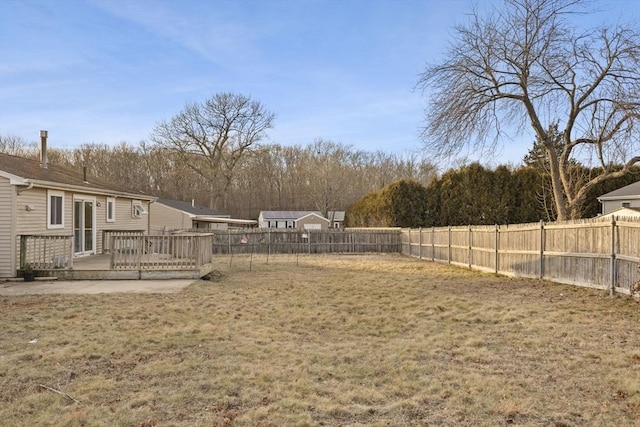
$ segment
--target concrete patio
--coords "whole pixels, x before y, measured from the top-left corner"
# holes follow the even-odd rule
[[[76,280],[72,281],[50,280],[38,280],[34,282],[12,281],[0,282],[0,296],[13,296],[30,295],[53,294],[90,294],[113,293],[177,293],[193,283],[194,279],[174,279],[172,280]]]

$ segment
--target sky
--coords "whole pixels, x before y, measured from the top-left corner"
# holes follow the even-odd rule
[[[401,155],[423,151],[420,135],[428,95],[415,88],[418,76],[426,64],[441,61],[454,25],[466,22],[474,4],[481,10],[502,5],[502,0],[170,0],[36,0],[0,0],[0,136],[19,136],[31,141],[39,141],[39,130],[48,129],[50,148],[74,148],[86,143],[115,145],[123,141],[135,145],[148,138],[157,124],[181,112],[187,103],[200,103],[218,93],[228,92],[252,97],[277,116],[264,143],[305,146],[320,138],[370,152],[379,151]],[[633,19],[640,23],[640,0],[597,0],[592,3],[602,12],[589,17],[585,24]],[[533,135],[520,134],[494,159],[477,159],[489,164],[519,163],[534,141]],[[468,159],[475,160],[472,153],[466,153]]]

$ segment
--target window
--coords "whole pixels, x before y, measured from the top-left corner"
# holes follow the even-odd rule
[[[147,213],[147,211],[140,200],[133,200],[132,203],[132,217],[136,218],[140,218],[142,215]]]
[[[111,197],[107,197],[106,202],[106,222],[115,222],[115,198]]]
[[[630,202],[623,202],[622,205],[623,208],[629,208],[630,206]]]
[[[60,228],[64,228],[64,192],[58,191],[48,190],[47,195],[47,229]]]

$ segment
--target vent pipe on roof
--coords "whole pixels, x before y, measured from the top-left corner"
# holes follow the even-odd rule
[[[48,131],[46,130],[41,130],[40,132],[41,144],[41,167],[46,168],[48,167],[47,148],[47,143]]]
[[[83,180],[86,185],[88,183],[87,178],[87,167],[85,166],[83,166]]]
[[[195,201],[193,198],[191,201],[191,206],[194,207],[195,207]]]

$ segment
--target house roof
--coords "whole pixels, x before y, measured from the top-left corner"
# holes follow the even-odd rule
[[[185,212],[193,215],[200,216],[228,216],[218,211],[214,210],[187,202],[183,201],[169,199],[159,198],[156,202]]]
[[[598,201],[605,200],[615,200],[619,199],[640,198],[640,180],[638,181],[598,197]]]
[[[321,212],[317,211],[261,211],[260,216],[265,220],[296,220],[299,218],[313,213],[319,216],[322,216]]]
[[[340,222],[345,220],[345,211],[329,211],[328,214],[328,218],[336,222]]]
[[[56,188],[71,188],[77,190],[83,190],[87,192],[120,195],[151,200],[156,198],[129,189],[125,189],[121,186],[110,183],[92,175],[87,174],[85,179],[84,170],[61,166],[49,163],[46,168],[41,166],[41,161],[0,153],[0,175],[11,179],[17,184],[27,185],[32,184],[37,187]]]
[[[258,224],[258,221],[255,220],[237,219],[225,217],[215,217],[207,216],[205,217],[195,217],[196,220],[211,223],[218,223],[239,226],[254,226]]]
[[[321,220],[328,222],[330,222],[330,221],[319,213],[317,212],[312,212],[297,218],[296,221],[300,221],[308,217],[312,217],[313,216]]]
[[[623,207],[610,211],[598,217],[600,218],[609,218],[614,216],[617,217],[640,217],[640,208],[630,207]]]

